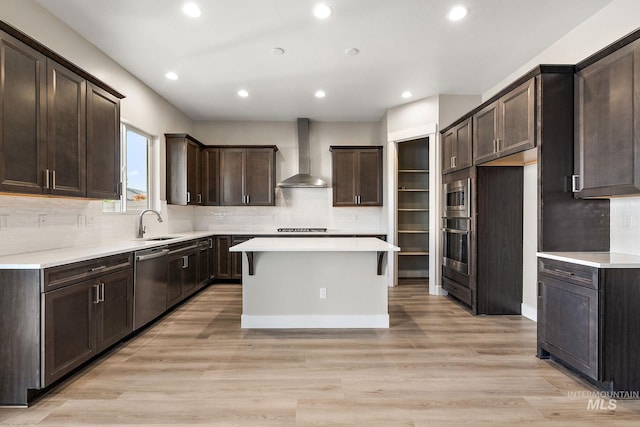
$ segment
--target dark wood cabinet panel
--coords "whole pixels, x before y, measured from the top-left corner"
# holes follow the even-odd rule
[[[535,79],[532,78],[485,107],[473,116],[473,164],[480,164],[490,160],[535,147],[536,143],[536,136]]]
[[[585,198],[640,194],[640,104],[640,41],[636,41],[583,69],[576,74],[575,115],[576,140],[575,153],[575,180],[574,187],[577,197]]]
[[[199,240],[198,245],[198,252],[197,263],[198,275],[197,282],[199,287],[206,285],[213,276],[214,261],[213,256],[214,249],[213,244],[213,237],[205,239]]]
[[[118,98],[104,90],[90,83],[87,88],[87,154],[86,158],[87,164],[87,197],[92,198],[115,200],[119,198],[121,193],[120,158],[120,102]]]
[[[46,159],[46,59],[44,55],[0,31],[0,115],[0,191],[40,194],[43,188]]]
[[[442,173],[444,174],[458,170],[464,169],[472,165],[472,120],[469,118],[446,132],[442,136]]]
[[[185,134],[165,134],[166,142],[166,181],[167,203],[177,205],[203,205],[202,184],[202,166],[201,143],[190,136]]]
[[[47,109],[47,171],[50,175],[44,178],[49,181],[45,186],[50,194],[85,197],[87,180],[86,171],[86,80],[51,60],[47,60],[47,90],[48,94]]]
[[[133,331],[133,274],[131,269],[127,269],[119,272],[103,276],[98,281],[100,286],[101,298],[100,304],[97,304],[96,319],[97,325],[96,329],[97,351],[100,351],[109,347],[128,335]]]
[[[364,146],[360,147],[346,146],[331,146],[332,158],[333,202],[333,206],[382,206],[383,202],[382,161],[382,146]]]
[[[220,205],[219,188],[220,176],[219,153],[219,149],[215,148],[206,148],[202,150],[202,183],[203,205]]]
[[[171,307],[178,303],[195,290],[198,284],[198,245],[196,241],[192,241],[181,244],[170,246],[168,265],[167,308]]]
[[[215,236],[215,252],[216,256],[215,275],[215,279],[230,279],[232,275],[232,269],[229,249],[232,244],[231,236]]]
[[[220,148],[220,204],[227,206],[249,205],[254,206],[271,206],[275,204],[275,146],[263,148]]]
[[[99,299],[99,286],[95,281],[91,280],[46,293],[44,297],[44,364],[43,385],[47,386],[91,358],[96,353],[96,342],[94,318],[94,311]]]

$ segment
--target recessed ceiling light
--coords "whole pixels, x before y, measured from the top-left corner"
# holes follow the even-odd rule
[[[196,18],[201,16],[201,10],[197,4],[193,3],[188,3],[184,4],[182,9],[185,14],[190,17]]]
[[[355,48],[348,48],[345,50],[345,54],[349,56],[355,56],[359,54],[359,49]]]
[[[237,92],[238,96],[245,98],[249,96],[249,92],[246,90],[242,89]]]
[[[448,19],[453,21],[457,21],[462,19],[468,14],[468,10],[466,7],[462,6],[456,6],[451,9],[447,15]]]
[[[174,72],[167,72],[165,75],[166,78],[170,80],[178,80],[178,75]]]
[[[327,95],[326,94],[323,90],[317,90],[315,93],[315,97],[319,98],[323,98]]]
[[[322,3],[320,4],[319,4],[315,7],[313,12],[315,16],[319,19],[325,19],[332,15],[332,9],[328,4]]]
[[[284,54],[285,52],[285,50],[283,48],[279,47],[275,47],[271,49],[271,53],[274,55],[279,56]]]
[[[412,95],[413,94],[409,91],[405,91],[401,94],[402,98],[410,98]]]

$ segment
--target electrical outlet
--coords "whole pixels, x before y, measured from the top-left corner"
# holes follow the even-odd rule
[[[8,215],[0,215],[0,229],[4,229],[8,228]]]
[[[77,219],[77,223],[78,227],[86,227],[86,216],[84,215],[78,215]]]
[[[39,227],[42,227],[46,225],[47,221],[47,215],[45,214],[41,214],[39,215],[38,216],[38,221]]]
[[[319,295],[320,299],[326,299],[327,297],[326,288],[320,288],[320,290]]]

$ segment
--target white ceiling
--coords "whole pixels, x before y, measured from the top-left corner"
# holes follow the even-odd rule
[[[482,94],[612,0],[326,0],[335,12],[328,20],[320,21],[311,14],[317,0],[194,0],[203,9],[201,18],[189,18],[181,12],[182,0],[36,0],[66,23],[194,120],[294,120],[297,116],[326,121],[378,121],[388,108],[414,100],[438,94]],[[451,22],[445,17],[450,7],[460,2],[471,11],[463,21]],[[174,70],[181,78],[170,82],[163,75]],[[361,50],[358,56],[348,56],[343,51],[353,47]],[[248,98],[238,98],[237,91],[243,87],[251,93]],[[275,56],[270,52],[273,47],[285,48],[285,55]],[[313,93],[322,88],[328,96],[318,100]],[[406,89],[414,94],[408,101],[400,96]]]

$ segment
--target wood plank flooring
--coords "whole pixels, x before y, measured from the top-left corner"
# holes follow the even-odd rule
[[[205,425],[236,426],[280,426],[311,425],[422,426],[445,425],[536,426],[637,425],[640,420],[640,401],[617,401],[615,409],[588,409],[589,396],[573,396],[596,390],[558,365],[535,358],[536,324],[519,316],[474,317],[445,297],[429,296],[425,285],[409,285],[390,289],[391,328],[383,330],[240,330],[241,288],[238,284],[222,284],[209,287],[156,324],[94,362],[30,408],[0,409],[0,425],[47,426],[130,426]]]

